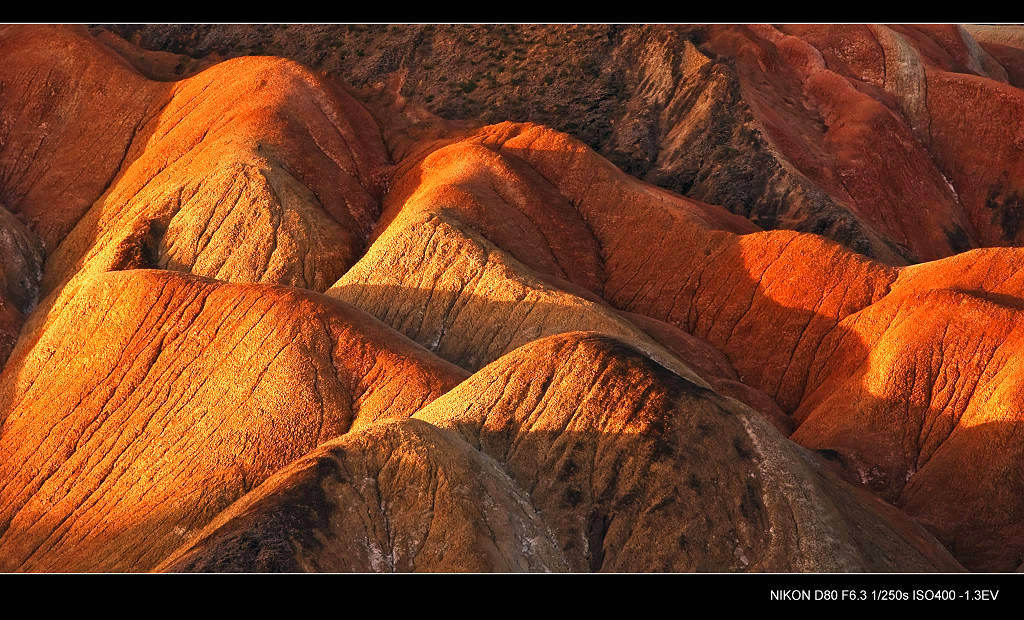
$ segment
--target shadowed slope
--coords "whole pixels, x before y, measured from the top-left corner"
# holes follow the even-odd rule
[[[774,398],[785,411],[801,409],[808,390],[819,389],[816,399],[830,398],[844,405],[838,409],[822,408],[817,423],[839,428],[845,442],[864,447],[870,456],[844,463],[858,483],[856,472],[876,465],[885,471],[889,457],[873,452],[872,445],[898,445],[906,427],[898,414],[921,387],[897,382],[878,400],[877,419],[869,433],[847,396],[863,375],[855,372],[849,383],[827,383],[821,389],[811,373],[829,366],[833,375],[847,377],[841,369],[856,368],[867,358],[901,366],[905,353],[850,332],[859,315],[935,289],[971,291],[1000,303],[1020,304],[1022,252],[1018,249],[987,249],[899,270],[872,262],[838,245],[813,236],[779,231],[740,235],[713,229],[714,208],[696,206],[631,179],[570,138],[537,126],[504,124],[484,128],[467,138],[527,163],[574,205],[598,245],[604,268],[603,296],[615,307],[662,320],[711,343],[724,353],[742,381]],[[983,540],[998,548],[988,523],[967,514],[956,534],[943,534],[943,539],[964,552],[964,560],[974,565],[985,551],[966,540]],[[434,325],[427,297],[398,308],[378,304],[386,320],[396,319],[396,326]],[[920,500],[937,523],[946,510],[955,521],[960,510],[949,494],[921,491]],[[1013,495],[997,495],[1008,520],[1015,520],[1024,508]],[[974,458],[988,450],[981,444],[961,443],[956,449],[962,458]],[[824,441],[810,440],[822,432],[809,429],[793,437],[819,448],[833,450]],[[940,345],[915,343],[917,334],[905,333],[900,341],[923,352]],[[978,472],[978,476],[994,484],[1000,479],[1001,464]],[[967,491],[976,482],[945,480],[940,484]],[[752,396],[735,395],[765,412],[772,407],[758,406],[755,389]],[[955,372],[956,357],[939,363],[944,372]],[[845,350],[836,352],[834,342],[850,342]],[[1017,553],[1015,542],[1004,552],[1007,557]],[[951,402],[938,407],[952,416]],[[1007,463],[1018,463],[1011,450]],[[931,303],[944,304],[940,294]],[[439,303],[439,317],[448,307]],[[494,329],[508,329],[503,322]]]
[[[1020,121],[1024,112],[1024,92],[1012,84],[1013,64],[1007,69],[970,35],[973,30],[954,25],[890,26],[873,25],[844,28],[821,26],[789,26],[785,29],[806,40],[823,55],[825,63],[870,96],[887,105],[910,126],[920,147],[912,147],[915,152],[925,152],[932,163],[923,162],[922,172],[898,173],[900,160],[882,146],[887,137],[901,135],[874,124],[864,138],[879,155],[872,158],[861,157],[854,163],[870,172],[873,159],[884,168],[875,167],[877,178],[870,186],[877,188],[909,183],[919,203],[911,212],[893,208],[900,203],[882,199],[877,201],[887,225],[913,225],[910,236],[936,235],[943,230],[949,235],[949,249],[938,253],[918,252],[921,258],[935,258],[976,246],[1021,245],[1024,235],[1020,227],[1022,189],[1018,181],[1022,168]],[[921,188],[927,183],[942,190],[933,173],[923,174],[924,167],[939,171],[953,196],[952,216],[944,214],[948,206],[938,210]],[[1014,28],[998,28],[995,36],[1012,39]],[[885,90],[883,95],[871,90],[875,87]],[[887,104],[886,95],[896,100]]]
[[[736,235],[748,231],[732,224],[734,217],[721,208],[694,202],[628,177],[574,139],[539,126],[505,123],[482,129],[470,139],[527,162],[577,207],[599,245],[606,272],[602,295],[614,307],[664,321],[711,343],[728,356],[742,380],[772,395],[785,410],[794,409],[802,393],[810,354],[838,320],[884,296],[898,270],[872,261],[818,236],[781,231]]]
[[[1019,26],[1003,25],[997,26],[975,25],[964,25],[965,30],[993,57],[1004,67],[1007,73],[1007,79],[1010,83],[1019,88],[1024,88],[1024,28]]]
[[[569,568],[546,524],[540,519],[524,494],[491,459],[472,448],[455,434],[415,419],[372,426],[329,442],[284,469],[219,515],[195,542],[175,553],[156,569],[160,571],[206,571],[457,572],[564,571]]]
[[[0,383],[0,569],[147,570],[179,551],[163,568],[315,567],[405,569],[452,566],[430,539],[432,504],[441,496],[443,529],[467,566],[483,569],[664,570],[932,570],[957,566],[901,512],[834,479],[818,457],[791,444],[728,394],[777,419],[792,412],[798,440],[921,520],[970,567],[1013,569],[1023,554],[1017,371],[1022,249],[981,250],[901,269],[811,234],[759,230],[743,216],[639,182],[566,134],[532,124],[440,127],[392,141],[405,156],[392,169],[375,123],[353,98],[293,62],[263,57],[234,59],[178,82],[156,84],[78,30],[4,28],[0,48],[11,53],[0,99],[26,97],[27,106],[1,108],[0,190],[12,213],[2,212],[4,298],[20,305],[0,313],[0,332],[14,333],[33,302],[42,246],[49,250],[39,307],[29,316]],[[708,29],[710,47],[736,56],[741,92],[790,172],[825,190],[876,234],[869,249],[891,256],[938,256],[1015,230],[1015,134],[984,124],[981,145],[963,143],[967,102],[1013,128],[1018,96],[995,60],[957,29],[858,28],[837,39],[830,30]],[[278,284],[325,290],[331,290],[475,375],[448,393],[467,374],[345,303]],[[112,119],[96,132],[90,88]],[[711,71],[692,49],[690,77]],[[918,228],[908,224],[917,198],[926,208]],[[264,537],[273,550],[253,554],[250,546]],[[73,158],[50,142],[58,138],[77,151]],[[438,496],[441,480],[460,481]]]
[[[923,531],[873,499],[838,502],[829,496],[851,490],[825,490],[836,482],[822,479],[802,453],[756,415],[656,365],[630,347],[604,336],[574,333],[538,340],[489,365],[414,417],[460,432],[467,441],[498,461],[528,494],[534,506],[553,529],[573,570],[856,570],[953,569],[956,565]]]
[[[220,60],[216,54],[210,55],[202,59],[197,59],[184,55],[155,50],[146,50],[106,30],[90,27],[89,32],[96,40],[115,52],[127,61],[138,71],[149,79],[159,81],[174,81],[190,76]]]
[[[584,325],[641,344],[665,365],[671,365],[670,355],[640,331],[588,291],[570,292],[575,286],[563,281],[549,281],[490,243],[446,210],[436,213],[413,214],[401,227],[393,224],[373,245],[361,261],[326,292],[367,311],[443,357],[473,371],[533,339],[565,331],[575,331]]]
[[[694,345],[690,339],[670,351],[588,291],[569,292],[577,287],[558,279],[549,281],[493,245],[457,219],[445,208],[439,214],[416,212],[403,216],[402,225],[393,222],[357,264],[326,293],[363,309],[440,356],[472,371],[525,344],[548,335],[585,329],[602,333],[629,342],[657,362],[705,388],[713,385],[769,415],[775,423],[785,426],[786,419],[770,399],[738,381],[732,367],[723,359],[708,364],[710,345]],[[654,333],[677,345],[686,335],[666,333],[673,329],[666,325]],[[698,373],[690,368],[695,360]]]
[[[43,252],[39,241],[18,218],[9,212],[0,205],[0,369],[13,347],[25,314],[33,309],[37,301],[40,280],[42,275]]]
[[[1024,181],[1024,91],[983,77],[934,71],[928,74],[928,103],[932,121],[932,150],[938,163],[956,188],[962,202],[978,233],[980,245],[1021,245],[1024,241]]]
[[[353,308],[317,295],[283,287],[226,284],[162,271],[129,271],[93,277],[49,324],[21,341],[2,375],[0,394],[0,556],[3,570],[144,570],[152,566],[236,498],[319,443],[353,428],[386,418],[404,418],[460,381],[466,375]]]
[[[906,256],[925,260],[945,256],[966,248],[953,246],[951,240],[968,226],[955,194],[900,115],[886,106],[877,93],[865,89],[829,69],[818,50],[796,36],[787,35],[771,26],[712,27],[708,46],[716,52],[735,58],[745,99],[762,122],[771,141],[792,164],[883,239],[903,248]]]
[[[1018,28],[1005,26],[808,24],[760,25],[599,25],[290,25],[115,25],[108,28],[148,47],[202,56],[214,52],[234,57],[274,50],[354,84],[450,120],[463,119],[484,124],[512,119],[537,122],[572,134],[630,174],[699,200],[721,205],[767,229],[784,228],[823,235],[890,265],[937,258],[989,243],[1018,243],[977,216],[979,203],[961,199],[961,183],[973,184],[969,175],[954,179],[946,147],[934,148],[932,130],[948,122],[931,118],[936,112],[954,123],[985,126],[1007,83],[1019,86],[1024,65]],[[942,73],[986,80],[990,101],[936,97],[931,83]],[[1004,156],[1015,136],[985,133],[981,141],[953,130],[955,164],[971,165],[973,144],[985,144]],[[982,202],[992,181],[1017,166],[992,155],[985,164]],[[411,112],[413,125],[424,117]]]
[[[1024,527],[1020,520],[1024,481],[1020,470],[1024,455],[1021,376],[1019,352],[1023,346],[1019,305],[1008,306],[967,293],[947,289],[892,296],[844,320],[834,336],[822,345],[806,397],[795,414],[798,427],[792,438],[807,447],[826,449],[840,459],[850,476],[927,524],[969,568],[980,570],[1012,570],[1024,562]]]
[[[921,528],[878,500],[838,481],[751,412],[667,371],[623,343],[594,333],[570,333],[534,341],[491,364],[405,422],[370,428],[327,444],[228,509],[195,544],[181,550],[160,568],[174,571],[222,567],[247,571],[277,565],[300,571],[323,567],[344,570],[412,570],[453,566],[495,570],[538,568],[584,571],[791,570],[960,570],[956,562]],[[483,499],[467,515],[459,498],[481,487]],[[441,448],[424,459],[409,458],[428,443]],[[251,542],[270,538],[274,545],[258,555]],[[504,506],[512,523],[493,527]],[[450,542],[443,564],[435,551],[446,541]],[[455,465],[472,463],[472,477]]]

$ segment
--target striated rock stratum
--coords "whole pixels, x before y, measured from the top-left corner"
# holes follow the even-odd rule
[[[1024,33],[1012,27],[935,25],[491,26],[8,26],[0,34],[0,570],[37,572],[488,571],[948,572],[1024,569],[1024,128]]]

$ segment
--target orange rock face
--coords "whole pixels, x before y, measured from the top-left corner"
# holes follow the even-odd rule
[[[134,270],[97,276],[77,291],[73,299],[12,356],[3,374],[3,433],[0,437],[0,507],[3,570],[57,570],[70,565],[79,570],[147,570],[235,499],[324,440],[380,420],[407,417],[460,381],[466,373],[437,359],[360,312],[316,294],[267,285],[231,285],[163,271]]]
[[[359,91],[291,60],[266,56],[194,58],[136,46],[107,32],[55,26],[5,26],[0,36],[0,360],[0,571],[900,571],[1017,570],[1024,561],[1024,444],[1020,358],[1024,252],[1018,227],[1020,164],[1018,38],[950,26],[750,26],[660,30],[642,39],[647,59],[680,53],[678,79],[663,120],[677,125],[648,179],[670,179],[686,144],[699,160],[732,109],[743,128],[728,139],[772,162],[770,196],[743,210],[744,187],[719,206],[631,177],[578,139],[538,123],[439,119],[391,88]],[[707,170],[690,187],[719,197],[737,173]],[[743,159],[717,152],[708,165]]]

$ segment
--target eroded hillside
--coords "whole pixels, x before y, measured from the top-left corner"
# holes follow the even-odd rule
[[[0,27],[0,379],[0,569],[10,571],[899,571],[1016,570],[1024,563],[1024,443],[1019,363],[1024,255],[1017,219],[1021,159],[1019,37],[960,27],[810,26],[806,27],[294,26]]]

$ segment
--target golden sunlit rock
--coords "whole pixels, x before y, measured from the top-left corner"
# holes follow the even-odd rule
[[[623,26],[607,37],[601,26],[282,26],[277,28],[165,25],[108,26],[0,25],[0,571],[656,572],[903,572],[1012,571],[1024,568],[1024,387],[1020,360],[1024,303],[1024,36],[1019,28],[856,25]],[[481,34],[470,48],[447,29]]]

